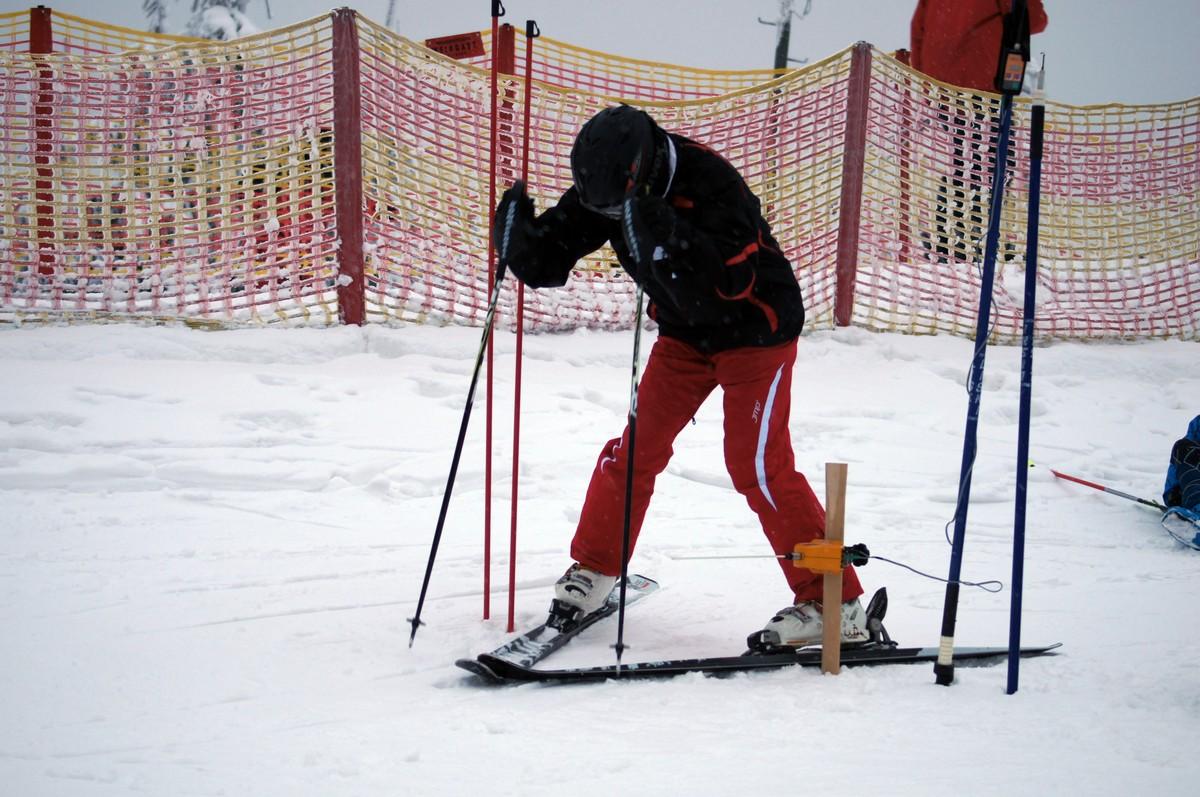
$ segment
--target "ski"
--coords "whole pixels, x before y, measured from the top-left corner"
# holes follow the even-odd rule
[[[619,584],[611,592],[604,606],[572,625],[562,630],[552,628],[548,623],[544,623],[488,653],[482,654],[473,659],[468,658],[460,659],[455,662],[457,666],[489,680],[498,681],[492,669],[499,662],[527,669],[559,649],[573,638],[600,620],[615,613],[618,609]],[[626,606],[634,603],[657,590],[659,586],[654,580],[635,574],[629,574],[626,589]]]
[[[821,665],[821,648],[806,648],[799,651],[735,656],[668,660],[624,664],[618,669],[615,665],[562,669],[541,669],[485,654],[478,657],[479,670],[474,670],[489,681],[500,684],[593,682],[616,678],[668,677],[690,673],[723,675],[762,670],[775,670],[793,666],[816,667]],[[859,648],[843,649],[840,663],[846,667],[935,662],[938,656],[938,647],[901,647],[889,645],[869,644]],[[1008,655],[1008,647],[959,647],[953,652],[956,663],[995,663]],[[1022,657],[1053,655],[1061,643],[1021,648]]]

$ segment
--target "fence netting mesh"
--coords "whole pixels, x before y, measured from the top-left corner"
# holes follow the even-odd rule
[[[195,43],[102,55],[57,54],[39,57],[3,52],[3,169],[0,173],[0,308],[23,317],[142,317],[251,322],[299,320],[326,324],[336,321],[336,230],[332,211],[331,108],[329,25],[321,21],[231,43]]]
[[[334,35],[329,16],[232,42],[212,43],[129,31],[54,12],[52,54],[32,54],[28,12],[0,16],[0,321],[147,317],[222,324],[337,324],[344,249],[335,201]],[[879,51],[869,51],[865,114],[856,113],[851,93],[853,49],[795,71],[720,72],[620,58],[541,37],[533,41],[532,79],[525,77],[526,37],[516,31],[513,73],[498,76],[495,192],[520,176],[524,109],[530,107],[528,183],[541,210],[570,185],[568,154],[576,131],[593,113],[619,100],[645,108],[665,128],[706,143],[738,167],[757,196],[803,287],[810,330],[832,327],[840,282],[853,281],[851,323],[868,329],[973,335],[990,198],[999,100],[936,83]],[[1083,107],[1047,103],[1040,223],[1037,333],[1057,338],[1200,338],[1200,98],[1167,105]],[[357,38],[361,178],[362,282],[367,322],[481,324],[487,305],[492,142],[491,32],[482,32],[483,54],[455,61],[360,17]],[[606,247],[581,263],[564,289],[525,292],[527,329],[625,328],[632,321],[635,289]],[[1030,102],[1016,101],[993,298],[993,340],[1019,338],[1026,253]],[[853,251],[838,253],[846,164],[863,164]],[[502,324],[515,324],[515,293],[506,282],[498,313]],[[851,125],[860,125],[862,147],[847,149]]]

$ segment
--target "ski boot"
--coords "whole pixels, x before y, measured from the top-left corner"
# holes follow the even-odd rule
[[[618,580],[617,576],[607,576],[587,568],[575,562],[556,583],[554,592],[556,596],[551,605],[547,625],[557,630],[565,630],[589,614],[598,610],[604,605]]]
[[[823,621],[821,605],[815,601],[806,601],[782,610],[762,629],[753,633],[747,638],[748,654],[752,655],[791,652],[804,647],[821,645],[823,635]],[[863,647],[873,644],[894,646],[882,624],[887,608],[886,588],[879,588],[865,611],[857,598],[843,604],[841,627],[842,644],[848,647]]]

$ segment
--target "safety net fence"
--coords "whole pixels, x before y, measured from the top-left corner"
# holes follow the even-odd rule
[[[486,312],[489,161],[490,85],[483,69],[471,71],[374,26],[360,22],[362,53],[364,184],[367,197],[368,314],[392,318],[422,320],[466,316],[479,321]],[[799,264],[829,262],[836,240],[841,97],[848,59],[839,55],[807,71],[804,80],[792,76],[702,100],[641,102],[665,127],[706,143],[743,168],[770,212],[788,228],[791,253]],[[564,289],[525,292],[525,322],[530,330],[627,327],[633,320],[636,288],[619,267],[609,246],[580,262]],[[534,80],[529,85],[530,134],[527,181],[538,208],[547,208],[570,184],[569,152],[576,132],[589,117],[613,102],[613,96]],[[520,176],[526,82],[504,75],[499,84],[497,183],[507,185]],[[829,305],[831,270],[803,267],[813,306]],[[507,290],[501,294],[501,323],[513,324],[515,296]],[[580,70],[595,86],[605,79],[605,69]],[[685,97],[699,89],[677,88]],[[516,47],[519,67],[525,48]]]
[[[974,333],[999,100],[936,83],[863,44],[796,71],[720,72],[623,59],[512,30],[467,34],[456,59],[345,11],[327,17],[228,43],[165,40],[70,18],[71,47],[60,43],[55,13],[51,54],[28,53],[31,34],[11,15],[0,16],[0,158],[0,321],[149,317],[210,324],[482,323],[488,302],[490,201],[525,169],[538,208],[546,208],[570,185],[568,154],[575,134],[590,115],[620,99],[647,109],[663,126],[717,150],[744,174],[802,284],[811,330],[849,323],[872,330]],[[1165,105],[1080,108],[1047,102],[1045,155],[1042,168],[1037,335],[1046,338],[1200,338],[1200,99]],[[525,325],[530,330],[627,327],[633,320],[635,288],[606,247],[581,263],[564,288],[525,292]],[[1015,340],[1020,332],[1029,188],[1029,101],[1016,102],[993,304],[992,339]],[[516,324],[516,292],[509,279],[500,292],[499,322]],[[493,148],[491,60],[500,64]]]
[[[330,130],[333,113],[329,21],[322,20],[231,43],[195,42],[105,54],[56,53],[42,57],[4,51],[3,77],[3,165],[0,171],[0,309],[18,318],[145,318],[230,322],[288,321],[337,322],[337,239],[334,218]]]
[[[1038,334],[1064,338],[1200,338],[1200,98],[1168,105],[1079,107],[1046,102],[1039,217],[1036,330]],[[974,328],[979,298],[1000,98],[976,95],[937,83],[890,58],[874,55],[869,103],[853,323],[874,328],[963,334]],[[1023,310],[1029,197],[1031,101],[1023,98],[1015,102],[992,302],[992,335],[999,340],[1019,340]]]

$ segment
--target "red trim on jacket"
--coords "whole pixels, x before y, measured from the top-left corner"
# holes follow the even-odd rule
[[[751,295],[747,297],[747,300],[760,309],[766,317],[770,329],[772,333],[778,331],[778,317],[774,310],[771,306]]]
[[[759,249],[759,243],[756,241],[747,245],[741,252],[725,261],[725,266],[730,266],[737,265],[744,262]]]
[[[750,281],[746,288],[734,295],[727,295],[721,291],[719,287],[714,287],[715,293],[722,299],[729,301],[735,301],[744,299],[748,300],[752,298],[751,293],[756,281],[756,274],[752,272]]]

